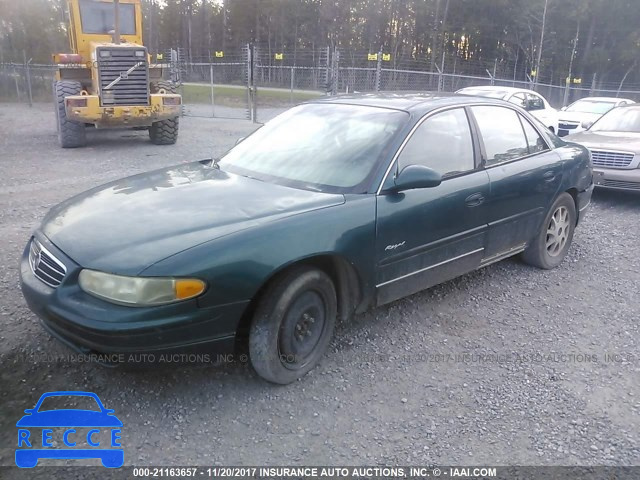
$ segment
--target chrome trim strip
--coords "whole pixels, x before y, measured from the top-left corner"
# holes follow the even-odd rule
[[[458,256],[438,263],[421,269],[413,272],[382,283],[375,286],[379,288],[389,284],[409,277],[423,272],[454,261],[479,252],[484,251],[484,246],[483,248],[477,249]]]
[[[483,224],[475,228],[452,235],[448,237],[441,238],[425,245],[418,246],[405,251],[400,252],[385,258],[380,263],[381,266],[385,266],[392,263],[410,258],[419,255],[428,250],[446,243],[453,243],[466,237],[472,237],[481,233],[487,230],[487,224]]]
[[[591,198],[588,203],[586,205],[579,209],[579,212],[582,212],[589,207],[591,203]]]
[[[480,268],[487,266],[522,252],[526,249],[527,244],[525,243],[521,245],[499,253],[487,258],[480,263]]]

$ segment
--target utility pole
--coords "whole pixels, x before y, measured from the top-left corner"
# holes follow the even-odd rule
[[[576,34],[573,44],[573,48],[569,66],[568,76],[566,80],[566,84],[564,97],[563,102],[563,107],[567,105],[568,101],[570,85],[572,78],[572,68],[574,60],[576,54],[577,44],[579,38],[580,28],[580,22],[578,22]]]
[[[546,19],[548,7],[549,0],[545,0],[544,10],[543,12],[541,32],[540,39],[536,68],[536,73],[534,81],[536,86],[538,84],[538,80],[540,76],[540,69],[542,53],[546,23]]]

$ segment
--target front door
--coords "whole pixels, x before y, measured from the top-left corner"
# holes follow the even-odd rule
[[[473,141],[466,111],[461,107],[429,115],[415,130],[404,146],[392,170],[396,174],[408,165],[424,165],[443,174],[443,182],[437,187],[408,190],[399,193],[382,191],[377,197],[377,304],[384,304],[453,278],[476,268],[482,259],[487,229],[486,204],[490,192],[488,173],[479,167],[479,151]]]

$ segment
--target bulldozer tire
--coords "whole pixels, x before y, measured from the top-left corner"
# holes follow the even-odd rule
[[[179,117],[173,118],[153,123],[149,129],[149,135],[151,142],[157,145],[168,145],[175,144],[178,136],[179,124]],[[174,82],[163,80],[163,81],[150,82],[150,89],[151,93],[159,93],[162,89],[166,93],[177,93],[177,87]]]
[[[177,93],[177,87],[174,82],[165,80],[150,82],[150,93],[159,93],[162,88],[166,93],[171,93],[173,94]]]
[[[175,144],[178,136],[179,118],[174,118],[156,122],[154,122],[149,129],[149,135],[151,142],[157,145],[168,145]]]
[[[80,82],[72,81],[56,81],[54,84],[54,96],[57,125],[58,140],[62,148],[74,148],[81,147],[86,145],[86,139],[85,124],[72,121],[67,119],[65,105],[65,97],[75,95],[79,95],[82,90],[82,86]]]

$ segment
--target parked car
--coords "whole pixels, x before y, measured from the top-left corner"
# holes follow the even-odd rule
[[[583,145],[591,151],[594,171],[594,181],[596,186],[611,189],[633,191],[640,192],[640,105],[636,104],[612,109],[593,124],[588,130],[564,138]]]
[[[504,101],[458,95],[363,95],[319,100],[287,110],[235,146],[223,158],[171,167],[115,181],[76,196],[51,209],[28,243],[21,262],[21,284],[27,303],[53,335],[83,351],[108,352],[229,351],[247,334],[250,359],[259,376],[284,385],[304,375],[319,362],[329,343],[336,320],[387,303],[516,254],[537,267],[549,269],[561,264],[571,243],[575,227],[586,211],[593,190],[590,158],[586,148],[559,140],[527,113]]]
[[[558,111],[552,107],[546,99],[535,91],[510,87],[492,86],[479,86],[477,87],[468,87],[457,91],[456,93],[500,99],[514,104],[519,106],[537,118],[550,130],[554,133],[558,132]]]
[[[627,105],[635,103],[633,100],[610,97],[590,97],[578,100],[568,106],[561,108],[558,132],[558,136],[565,136],[574,133],[578,133],[585,130],[603,115],[615,107]]]

